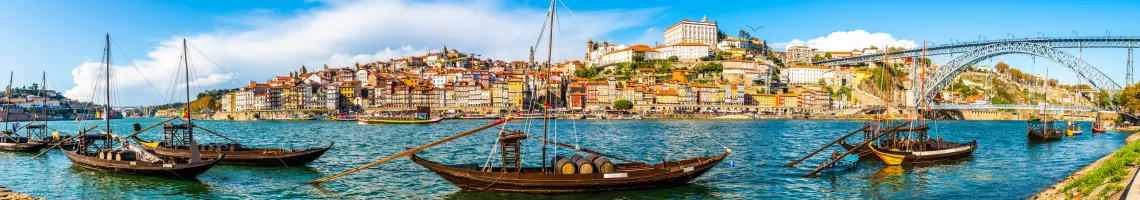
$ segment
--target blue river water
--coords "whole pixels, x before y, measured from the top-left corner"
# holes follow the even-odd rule
[[[563,120],[550,122],[549,138],[633,160],[655,163],[663,159],[680,159],[719,154],[728,145],[733,151],[725,161],[703,176],[684,186],[646,190],[556,195],[537,195],[475,192],[463,191],[404,157],[318,186],[302,183],[334,174],[392,155],[401,151],[487,124],[491,120],[446,120],[438,125],[358,125],[353,122],[317,121],[263,121],[255,122],[201,121],[197,123],[238,140],[247,146],[297,148],[318,147],[335,141],[334,149],[310,165],[282,168],[230,166],[218,166],[192,180],[146,177],[90,171],[76,167],[57,149],[40,159],[31,161],[32,153],[0,152],[0,185],[22,193],[53,199],[138,199],[155,197],[181,199],[378,199],[706,199],[848,199],[857,198],[896,199],[1024,199],[1046,188],[1080,168],[1118,149],[1127,135],[1117,132],[1083,135],[1043,144],[1027,144],[1024,121],[931,121],[931,135],[953,141],[979,140],[979,147],[970,158],[919,166],[887,167],[879,160],[863,160],[857,169],[811,178],[800,178],[826,159],[819,155],[795,167],[782,166],[859,126],[861,121],[778,120]],[[498,131],[491,129],[419,152],[428,160],[451,164],[486,162]],[[539,166],[541,161],[540,142],[524,141],[524,160],[526,166]],[[541,136],[541,121],[517,121],[507,124],[507,128]],[[132,123],[153,124],[160,119],[123,119],[111,121],[116,133],[128,134]],[[50,127],[69,132],[101,122],[51,122]],[[223,142],[220,138],[198,133],[200,143]],[[159,132],[151,131],[140,135],[145,139],[159,139]],[[574,153],[550,146],[549,153]],[[1081,123],[1085,130],[1091,130],[1088,123]]]

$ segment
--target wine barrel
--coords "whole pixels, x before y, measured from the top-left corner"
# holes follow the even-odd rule
[[[136,152],[132,151],[127,151],[125,150],[120,152],[118,158],[115,160],[122,161],[135,161],[137,160],[137,156]]]
[[[598,158],[593,161],[594,165],[598,172],[599,173],[611,173],[614,171],[614,167],[612,163],[609,159],[605,158]]]
[[[551,161],[555,164],[553,166],[557,174],[572,174],[576,173],[576,165],[572,163],[571,163],[570,159],[565,157],[565,156],[560,155],[556,155],[553,159],[553,161]]]
[[[591,153],[591,154],[588,155],[585,159],[590,162],[593,163],[593,161],[594,161],[600,157],[596,154]]]
[[[595,172],[595,168],[593,164],[593,163],[584,158],[580,158],[575,161],[575,164],[578,168],[579,174],[591,174]]]
[[[576,160],[584,159],[584,157],[580,155],[576,154],[575,154],[571,156],[570,159],[571,162],[575,163],[578,161]]]

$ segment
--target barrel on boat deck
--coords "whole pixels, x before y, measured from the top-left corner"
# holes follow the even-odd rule
[[[598,158],[593,161],[593,163],[599,174],[600,173],[611,173],[614,171],[614,167],[612,163],[609,159],[605,158]]]
[[[592,162],[588,160],[587,159],[577,155],[574,155],[579,159],[575,159],[574,162],[578,169],[578,173],[581,174],[590,174],[594,173],[595,168]]]
[[[575,174],[577,169],[575,164],[571,163],[570,159],[562,155],[555,155],[552,162],[554,163],[553,167],[555,168],[556,173],[561,174]]]

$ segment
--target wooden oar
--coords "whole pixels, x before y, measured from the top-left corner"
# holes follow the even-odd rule
[[[816,150],[811,153],[788,164],[784,166],[787,167],[792,167],[800,162],[801,162],[820,152],[833,145],[853,135],[866,129],[872,125],[868,124],[841,137]]]
[[[58,147],[64,143],[63,141],[68,141],[72,139],[81,135],[83,135],[87,132],[97,128],[98,125],[93,125],[92,127],[85,129],[84,129],[80,131],[76,134],[63,140],[62,140],[55,145],[36,155],[31,158],[33,160],[42,155],[53,149]]]
[[[409,150],[397,154],[359,167],[331,176],[308,182],[310,184],[318,184],[332,180],[376,165],[401,157],[410,155],[427,148],[440,144],[472,134],[505,123],[514,119],[513,115],[508,117],[487,125],[474,129],[452,136]]]
[[[529,138],[548,143],[571,149],[574,150],[581,151],[587,153],[596,154],[602,156],[613,158],[618,160],[630,163],[644,163],[642,162],[638,162],[625,159],[612,155],[607,154],[591,150],[566,144],[543,140],[540,138],[534,136],[528,135],[526,136],[529,137]]]
[[[846,156],[854,152],[855,148],[842,154],[825,165],[823,165],[810,173],[803,176],[804,178],[809,177],[814,175],[818,173],[827,167],[832,165],[836,162],[843,159]],[[882,134],[879,134],[857,146],[858,147],[865,146],[879,138],[883,136],[887,135],[892,132],[911,123],[910,121],[902,124],[898,126],[896,126],[884,131],[881,131]]]

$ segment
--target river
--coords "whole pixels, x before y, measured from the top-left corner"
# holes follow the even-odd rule
[[[218,166],[192,180],[146,177],[92,171],[74,167],[58,149],[37,160],[30,160],[31,153],[0,152],[0,185],[22,193],[53,199],[140,199],[149,197],[219,199],[440,199],[659,199],[663,198],[820,199],[882,198],[889,199],[1024,199],[1053,184],[1078,169],[1118,149],[1127,135],[1117,132],[1083,135],[1043,144],[1027,144],[1024,121],[931,121],[933,136],[961,142],[977,139],[980,145],[971,157],[938,164],[886,168],[879,160],[863,160],[857,169],[811,178],[800,178],[826,159],[820,155],[792,168],[782,166],[861,125],[861,121],[795,120],[559,120],[550,123],[550,138],[634,160],[654,163],[664,159],[678,159],[719,154],[727,145],[733,148],[732,154],[722,163],[703,176],[684,186],[647,190],[557,195],[538,195],[465,192],[404,157],[315,187],[303,183],[350,169],[404,150],[487,124],[491,120],[447,120],[434,125],[390,125],[368,126],[347,122],[321,121],[256,122],[198,121],[200,125],[223,133],[247,146],[298,148],[318,147],[335,141],[334,149],[308,166],[281,168],[231,166]],[[450,164],[485,163],[498,131],[492,129],[421,151],[420,156],[433,161]],[[540,143],[530,140],[524,142],[524,161],[527,166],[540,166]],[[514,121],[506,127],[541,136],[541,121]],[[132,123],[139,122],[145,126],[160,119],[120,119],[111,121],[116,133],[128,133]],[[100,121],[51,122],[50,127],[71,132]],[[219,138],[200,132],[199,143],[224,142]],[[140,137],[157,141],[161,135],[153,129]],[[550,153],[571,153],[551,146]],[[1085,122],[1083,130],[1092,130]]]

